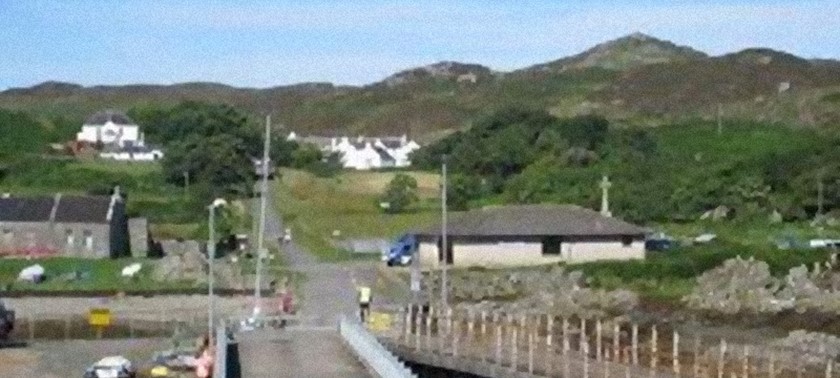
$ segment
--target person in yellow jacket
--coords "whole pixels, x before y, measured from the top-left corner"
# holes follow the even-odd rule
[[[359,308],[360,310],[360,319],[363,324],[370,313],[370,305],[372,297],[371,292],[371,288],[366,286],[357,286]]]

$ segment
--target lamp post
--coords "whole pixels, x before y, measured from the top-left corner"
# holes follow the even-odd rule
[[[441,286],[442,305],[444,309],[448,308],[448,275],[449,253],[447,237],[447,168],[446,164],[447,158],[445,154],[442,159],[442,175],[441,198],[442,215],[441,230],[441,254],[443,258]]]
[[[224,206],[228,203],[223,199],[217,198],[212,204],[208,206],[209,214],[209,227],[208,252],[208,334],[211,338],[214,333],[214,270],[213,270],[216,248],[215,223],[215,209],[222,206]]]

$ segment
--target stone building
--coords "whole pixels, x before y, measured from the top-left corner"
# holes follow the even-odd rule
[[[55,194],[55,196],[25,197],[4,196],[0,200],[0,256],[55,256],[95,258],[130,256],[128,225],[125,210],[125,203],[118,191],[113,196],[84,196]]]

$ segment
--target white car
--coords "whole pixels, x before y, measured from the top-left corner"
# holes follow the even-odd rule
[[[129,360],[121,356],[109,356],[100,360],[87,369],[84,376],[86,378],[136,378],[136,371]]]

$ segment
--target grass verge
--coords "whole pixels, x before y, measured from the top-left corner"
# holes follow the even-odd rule
[[[434,180],[432,174],[417,174],[420,194],[424,200],[408,212],[399,214],[383,214],[377,207],[377,198],[394,173],[390,172],[344,172],[333,178],[320,178],[305,172],[293,170],[283,170],[279,181],[274,184],[275,205],[287,224],[292,228],[295,241],[323,261],[365,260],[378,258],[378,254],[353,254],[336,247],[336,239],[390,239],[412,229],[429,225],[437,220],[438,214],[433,205],[432,193],[428,188]],[[334,230],[339,232],[338,238],[333,237]]]

